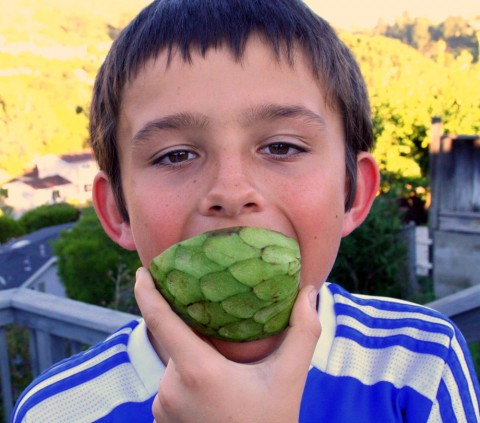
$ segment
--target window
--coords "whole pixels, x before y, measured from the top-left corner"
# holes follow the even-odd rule
[[[60,192],[59,190],[55,190],[53,191],[52,192],[52,201],[55,202],[60,198]]]

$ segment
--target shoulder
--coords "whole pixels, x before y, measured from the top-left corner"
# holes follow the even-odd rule
[[[338,325],[345,325],[360,330],[360,324],[363,328],[362,333],[368,335],[382,338],[396,334],[413,337],[418,341],[433,342],[439,343],[447,349],[451,341],[456,335],[457,329],[452,321],[437,311],[425,306],[406,301],[393,298],[355,294],[350,293],[338,285],[329,283],[328,287],[332,293],[334,300],[334,307]]]
[[[103,342],[96,345],[81,353],[64,360],[48,369],[33,381],[18,400],[13,415],[13,422],[30,421],[65,421],[67,415],[70,421],[88,418],[89,413],[93,413],[90,421],[95,420],[95,413],[107,413],[112,406],[111,397],[121,398],[119,382],[135,378],[134,371],[131,366],[127,350],[129,338],[134,328],[138,325],[138,321],[133,321],[113,334]]]
[[[446,362],[449,358],[456,332],[455,327],[448,319],[436,311],[420,305],[394,299],[350,294],[338,285],[330,284],[329,288],[334,298],[334,308],[337,324],[331,364],[332,371],[345,375],[353,375],[367,385],[371,385],[381,381],[393,383],[397,387],[408,386],[432,399],[435,395],[435,380],[439,383]]]
[[[366,385],[371,386],[378,382],[389,382],[399,389],[411,389],[433,402],[437,401],[436,397],[442,386],[449,392],[444,398],[453,398],[453,393],[457,394],[459,404],[473,404],[476,400],[478,386],[466,342],[454,323],[437,311],[424,306],[396,299],[351,294],[336,284],[329,284],[328,288],[332,292],[337,324],[329,371],[337,375],[352,376]]]

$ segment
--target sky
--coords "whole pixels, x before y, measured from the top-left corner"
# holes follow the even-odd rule
[[[447,16],[458,16],[467,17],[480,16],[480,0],[304,0],[315,12],[324,18],[335,27],[344,29],[365,28],[373,28],[381,17],[388,23],[393,23],[396,17],[401,16],[406,10],[411,18],[425,17],[436,23],[443,21]]]

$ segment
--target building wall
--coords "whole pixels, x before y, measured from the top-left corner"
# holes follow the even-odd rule
[[[42,292],[62,297],[66,297],[65,289],[58,275],[57,271],[57,267],[56,263],[52,263],[42,274],[36,276],[33,280],[27,281],[24,285],[24,287],[32,289],[36,291]]]
[[[37,207],[44,204],[48,204],[52,202],[53,189],[34,189],[30,186],[20,181],[15,181],[4,185],[3,188],[7,190],[9,196],[5,199],[5,203],[13,208],[15,217],[18,217],[26,211]]]
[[[435,253],[433,257],[433,270],[435,285],[435,293],[437,297],[443,297],[469,287],[480,284],[480,234],[473,234],[456,232],[438,231],[434,231],[434,237]]]
[[[433,278],[435,292],[438,297],[445,296],[480,283],[480,135],[443,135],[440,121],[436,121],[432,129],[433,136],[430,148],[430,165],[431,199],[429,218],[429,225],[433,242],[432,248]]]

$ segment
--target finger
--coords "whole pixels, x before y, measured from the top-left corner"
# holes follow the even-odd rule
[[[165,422],[169,421],[166,418],[160,403],[158,395],[156,395],[152,404],[152,413],[154,417],[153,423],[158,423]]]
[[[144,268],[140,268],[137,272],[135,287],[134,291],[136,300],[148,328],[152,334],[177,364],[190,361],[193,353],[200,355],[203,354],[212,354],[213,349],[193,332],[172,309],[156,288],[154,283],[148,270]]]
[[[289,367],[291,374],[306,374],[306,370],[309,368],[314,351],[321,333],[321,328],[317,310],[316,309],[318,290],[312,286],[305,286],[300,291],[292,312],[290,323],[286,336],[281,346],[275,353],[275,359],[285,361],[284,365]]]

